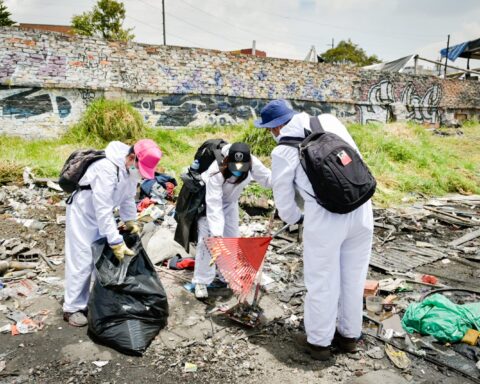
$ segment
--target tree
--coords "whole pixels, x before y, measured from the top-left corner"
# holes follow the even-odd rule
[[[354,44],[350,39],[347,41],[341,40],[336,47],[328,50],[320,56],[328,63],[347,64],[354,64],[358,66],[364,66],[381,62],[376,55],[367,56],[366,52],[356,44]]]
[[[134,35],[131,33],[132,29],[124,29],[123,24],[126,14],[125,7],[122,2],[114,0],[98,0],[92,11],[84,13],[80,15],[74,15],[72,18],[72,25],[74,33],[86,36],[94,36],[101,37],[108,40],[117,40],[128,41],[133,39]]]
[[[15,24],[15,22],[10,18],[11,14],[8,10],[6,6],[3,4],[3,0],[0,0],[0,27],[7,26],[11,26]]]

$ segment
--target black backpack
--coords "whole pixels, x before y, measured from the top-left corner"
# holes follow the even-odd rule
[[[93,163],[106,157],[105,151],[92,149],[81,149],[73,152],[66,161],[60,173],[58,183],[63,190],[68,193],[72,193],[81,188],[79,184],[80,179],[82,178],[89,166]],[[85,186],[89,189],[91,186]]]
[[[362,205],[372,197],[376,188],[376,180],[356,150],[336,134],[324,131],[317,117],[310,117],[310,123],[311,133],[304,139],[292,137],[282,137],[278,145],[285,145],[295,147],[299,149],[300,162],[312,186],[315,196],[313,196],[320,205],[331,212],[343,214],[351,212]]]
[[[216,160],[220,164],[223,159],[223,157],[221,153],[221,149],[228,143],[222,139],[209,139],[202,144],[198,149],[194,157],[194,159],[199,161],[200,166],[197,172],[202,173],[207,170],[212,163]]]

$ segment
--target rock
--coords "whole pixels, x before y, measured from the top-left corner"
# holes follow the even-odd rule
[[[346,380],[346,384],[376,384],[380,383],[397,384],[408,384],[408,381],[406,380],[400,375],[388,370],[380,370],[376,371],[370,372],[360,377],[354,377],[347,381]]]
[[[374,359],[381,359],[385,356],[385,352],[384,349],[378,346],[376,346],[366,351],[367,356],[368,356]]]
[[[69,344],[62,348],[61,353],[62,357],[72,362],[80,360],[88,361],[101,360],[105,360],[107,361],[112,360],[112,355],[110,351],[106,350],[101,350],[97,345],[90,341],[81,343]]]

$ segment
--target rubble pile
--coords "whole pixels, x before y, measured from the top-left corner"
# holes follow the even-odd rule
[[[480,262],[480,196],[448,196],[394,209],[375,209],[375,236],[368,281],[365,287],[364,333],[357,353],[348,355],[336,354],[333,363],[315,362],[294,347],[291,336],[303,330],[303,301],[305,293],[301,245],[302,229],[295,225],[272,240],[264,262],[260,283],[261,291],[258,304],[262,311],[261,325],[247,326],[231,319],[220,309],[237,302],[229,288],[220,287],[204,302],[197,301],[191,291],[193,248],[190,254],[183,252],[173,240],[175,228],[174,203],[167,197],[173,190],[153,185],[154,196],[143,196],[138,207],[140,220],[144,226],[142,242],[166,290],[170,308],[169,324],[156,338],[141,359],[124,356],[90,341],[82,329],[73,329],[63,322],[61,304],[63,293],[63,252],[65,217],[65,195],[57,190],[52,181],[36,179],[26,171],[26,186],[0,186],[0,346],[0,378],[20,382],[134,382],[141,374],[144,379],[186,382],[291,382],[306,383],[316,381],[354,383],[362,379],[394,376],[399,383],[440,381],[450,376],[466,382],[480,382],[478,333],[472,324],[460,341],[439,340],[433,332],[427,335],[428,324],[422,324],[424,334],[406,332],[405,313],[415,313],[413,305],[434,305],[439,295],[451,303],[450,308],[467,308],[480,302],[480,292],[476,291]],[[242,211],[241,237],[267,236],[284,225],[271,215],[254,217],[255,211],[248,210],[252,215]],[[263,201],[260,208],[265,213],[266,206]]]

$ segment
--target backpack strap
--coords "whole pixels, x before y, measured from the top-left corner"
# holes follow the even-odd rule
[[[313,134],[314,133],[325,133],[325,131],[322,126],[318,117],[314,116],[311,116],[310,119],[310,128]]]
[[[300,144],[302,143],[304,139],[302,138],[297,137],[293,137],[285,136],[286,137],[282,137],[279,142],[278,145],[283,145],[292,147],[299,148]]]
[[[217,162],[218,165],[221,165],[223,161],[224,157],[223,157],[221,148],[213,150],[213,153]]]
[[[90,184],[86,185],[79,185],[77,189],[73,192],[70,195],[66,201],[66,204],[69,205],[73,202],[73,199],[76,194],[81,191],[86,190],[90,190],[92,189]],[[120,182],[119,175],[119,167],[115,164],[112,162],[115,166],[117,170],[117,180],[118,184]]]

